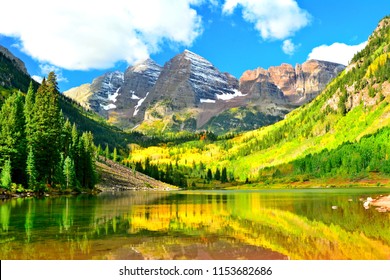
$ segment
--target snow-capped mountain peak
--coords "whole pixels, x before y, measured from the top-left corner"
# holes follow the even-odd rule
[[[201,99],[204,100],[213,100],[224,99],[222,98],[218,98],[219,95],[234,95],[235,91],[238,87],[238,82],[236,81],[232,83],[236,79],[230,75],[221,72],[212,64],[204,58],[186,49],[182,54],[185,60],[190,61],[191,65],[190,84],[196,93],[196,98],[199,103]]]
[[[131,68],[133,72],[140,73],[142,73],[146,71],[152,72],[154,73],[161,72],[161,66],[160,66],[155,62],[151,59],[149,58],[145,60],[137,63]]]

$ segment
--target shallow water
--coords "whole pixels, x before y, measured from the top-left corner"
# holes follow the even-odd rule
[[[375,197],[383,193],[390,193],[389,189],[316,189],[294,190],[228,191],[129,192],[112,194],[106,193],[96,196],[84,196],[35,199],[31,198],[9,200],[0,203],[0,259],[6,259],[327,259],[390,259],[390,213],[378,213],[375,209],[364,209],[362,200],[370,196]]]

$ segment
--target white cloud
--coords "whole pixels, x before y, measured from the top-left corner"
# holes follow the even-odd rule
[[[350,61],[356,53],[363,49],[367,45],[367,41],[357,45],[348,45],[341,43],[336,42],[331,45],[322,45],[314,48],[308,56],[308,59],[314,59],[328,61],[338,63],[345,65],[348,65]]]
[[[158,52],[163,43],[175,43],[188,46],[202,33],[202,25],[201,18],[191,6],[203,4],[203,0],[144,0],[140,1],[110,0],[81,1],[77,0],[58,0],[54,1],[42,0],[29,1],[19,0],[13,0],[2,3],[2,14],[0,18],[0,34],[18,38],[23,51],[42,63],[46,63],[70,70],[100,69],[113,67],[116,62],[126,60],[130,65],[138,60],[147,58],[151,53]],[[18,15],[16,20],[14,14]]]
[[[242,9],[243,18],[247,21],[255,25],[255,29],[259,31],[262,38],[265,39],[284,39],[293,35],[297,31],[309,24],[311,16],[308,12],[300,8],[295,0],[225,0],[223,7],[223,12],[226,14],[232,14],[239,5]]]
[[[295,45],[292,41],[291,39],[286,39],[288,40],[283,41],[282,48],[283,52],[288,55],[293,55],[298,47],[299,47],[299,45]]]
[[[41,76],[36,75],[32,75],[32,80],[33,78],[36,82],[41,83],[42,83],[43,79],[43,77]]]

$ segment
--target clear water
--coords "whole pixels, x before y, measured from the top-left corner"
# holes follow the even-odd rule
[[[56,197],[16,199],[0,202],[0,259],[221,259],[390,259],[390,213],[380,213],[374,209],[364,209],[362,199],[378,196],[382,193],[390,193],[389,189],[374,189],[316,189],[294,190],[238,191],[188,191],[166,192],[125,192],[113,194],[106,193],[96,196]]]

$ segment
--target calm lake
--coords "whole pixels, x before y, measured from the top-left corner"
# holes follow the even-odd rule
[[[390,193],[389,189],[360,189],[261,190],[257,191],[196,191],[103,193],[97,196],[57,197],[15,199],[0,202],[0,259],[203,259],[258,259],[390,259],[390,213],[380,213],[372,208],[365,210],[362,199]]]

